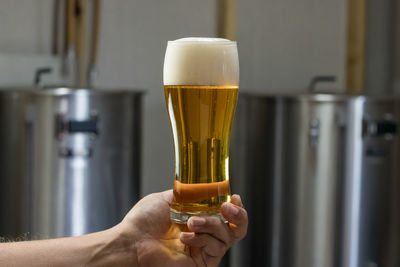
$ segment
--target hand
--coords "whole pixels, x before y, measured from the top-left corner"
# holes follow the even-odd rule
[[[169,204],[173,199],[173,195],[172,190],[156,193],[147,196],[138,202],[118,226],[123,233],[128,233],[135,242],[136,253],[139,266],[218,266],[222,257],[234,242],[240,240],[246,235],[248,222],[247,213],[243,207],[239,195],[233,195],[231,199],[231,203],[224,203],[221,208],[221,213],[229,223],[223,223],[219,218],[213,217],[191,217],[186,225],[182,225],[171,223],[169,213]]]

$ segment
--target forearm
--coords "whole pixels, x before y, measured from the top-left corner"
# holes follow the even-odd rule
[[[122,233],[115,227],[108,230],[92,234],[76,237],[36,241],[5,243],[0,243],[0,266],[129,266],[138,266],[134,242],[131,238]]]

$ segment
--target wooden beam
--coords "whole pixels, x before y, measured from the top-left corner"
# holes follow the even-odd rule
[[[347,51],[346,74],[346,89],[348,93],[359,94],[363,92],[365,86],[364,82],[365,72],[365,56],[366,24],[366,0],[348,0],[348,8],[347,19],[348,23],[347,40]]]
[[[217,0],[217,36],[221,38],[227,38],[225,39],[235,40],[236,36],[236,0]]]

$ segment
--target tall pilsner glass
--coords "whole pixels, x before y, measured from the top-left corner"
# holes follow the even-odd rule
[[[230,200],[229,169],[229,142],[231,125],[237,101],[239,77],[239,63],[236,42],[217,38],[184,38],[168,42],[164,64],[164,84],[166,104],[172,128],[175,150],[175,177],[173,189],[175,200],[170,206],[170,214],[171,220],[177,223],[186,223],[190,216],[207,216],[212,215],[221,217],[220,210],[222,203]]]

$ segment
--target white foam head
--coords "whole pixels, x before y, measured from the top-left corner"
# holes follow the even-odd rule
[[[223,85],[234,86],[239,84],[239,63],[236,42],[225,39],[217,38],[184,38],[173,41],[169,41],[167,46],[164,63],[164,85]]]

